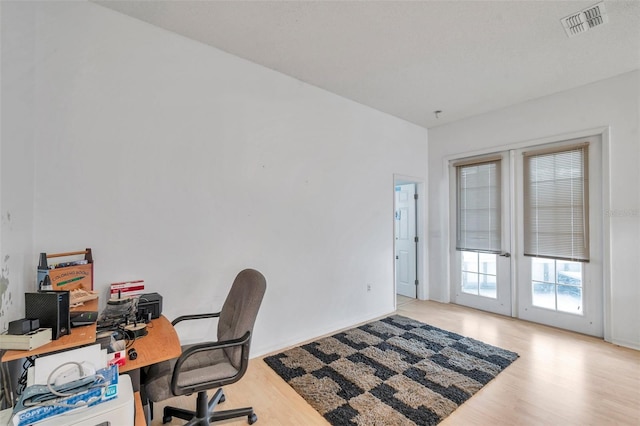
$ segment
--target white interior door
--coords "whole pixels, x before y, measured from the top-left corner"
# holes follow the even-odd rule
[[[416,202],[415,197],[416,191],[415,184],[395,185],[395,243],[396,275],[395,277],[397,294],[412,298],[416,298],[416,263],[417,259],[416,226]]]
[[[505,152],[491,157],[475,158],[452,164],[450,169],[451,217],[452,228],[451,275],[451,295],[454,303],[509,316],[512,314],[511,249],[511,229],[510,158],[509,153]],[[478,240],[480,244],[460,242],[460,232],[467,230],[465,239]],[[461,179],[469,180],[468,185],[462,189],[459,185]],[[459,168],[465,169],[467,178],[459,176]]]

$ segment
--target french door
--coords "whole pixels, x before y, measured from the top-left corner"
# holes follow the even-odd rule
[[[519,224],[517,228],[518,250],[514,259],[517,266],[517,310],[519,318],[599,337],[604,336],[603,307],[602,171],[602,144],[600,135],[564,141],[541,147],[532,147],[517,151],[516,186],[527,190],[518,192],[517,201]],[[547,189],[552,184],[553,190]]]
[[[454,284],[452,291],[452,299],[454,303],[460,304],[505,315],[512,315],[511,261],[510,257],[511,235],[510,153],[505,152],[494,155],[464,159],[453,163],[450,172],[451,209],[454,226],[451,277]]]
[[[451,299],[453,303],[601,337],[603,333],[602,230],[602,200],[601,141],[599,135],[583,138],[505,151],[489,155],[458,159],[450,162],[451,284]]]

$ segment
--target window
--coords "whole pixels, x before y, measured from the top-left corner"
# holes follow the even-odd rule
[[[457,237],[456,246],[457,250],[476,251],[492,253],[499,253],[501,249],[501,198],[500,159],[491,158],[472,163],[456,164],[457,184]]]
[[[583,293],[583,275],[582,263],[542,258],[532,258],[532,305],[540,307],[575,314],[582,315]]]
[[[497,254],[465,251],[462,251],[461,290],[464,293],[480,296],[493,298],[497,298]]]
[[[540,257],[589,262],[588,203],[587,142],[579,145],[552,150],[537,151],[524,154],[524,256]]]

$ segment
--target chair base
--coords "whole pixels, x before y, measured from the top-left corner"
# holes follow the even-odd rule
[[[171,421],[172,417],[177,417],[184,420],[189,420],[185,425],[192,426],[200,425],[203,426],[208,425],[212,422],[247,416],[248,422],[251,426],[258,420],[256,415],[251,407],[214,412],[214,410],[218,404],[225,401],[225,397],[222,388],[216,391],[211,400],[207,401],[207,391],[200,391],[197,396],[196,411],[192,411],[168,406],[164,408],[163,417],[163,424]]]

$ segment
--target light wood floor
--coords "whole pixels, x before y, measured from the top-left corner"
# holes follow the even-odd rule
[[[428,301],[415,300],[399,305],[398,313],[421,321],[519,353],[521,357],[442,422],[443,426],[474,425],[640,425],[640,352],[606,343],[601,340],[569,332],[458,306]],[[226,408],[253,406],[259,418],[256,425],[271,426],[285,425],[298,426],[328,425],[326,421],[260,359],[252,359],[247,373],[241,381],[224,389],[228,399],[222,406]],[[167,403],[191,409],[195,403],[195,396],[171,399]],[[153,425],[160,425],[162,418],[162,404],[155,404]],[[247,424],[244,417],[225,424]],[[171,424],[183,424],[175,418]]]

